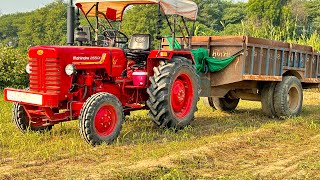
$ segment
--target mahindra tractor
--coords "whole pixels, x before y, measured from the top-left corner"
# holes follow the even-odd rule
[[[73,120],[79,120],[79,130],[82,137],[86,142],[92,145],[98,145],[102,143],[111,143],[120,133],[125,116],[136,110],[149,110],[149,114],[156,125],[162,128],[180,129],[188,125],[193,119],[199,97],[199,77],[196,72],[193,57],[189,49],[193,31],[189,31],[187,23],[195,23],[198,8],[194,2],[186,0],[79,0],[74,5],[72,0],[68,4],[68,46],[38,46],[30,48],[28,53],[29,59],[26,69],[29,75],[29,87],[23,90],[10,88],[4,88],[4,99],[13,103],[13,121],[21,132],[36,131],[50,131],[55,124]],[[153,4],[158,7],[158,20],[155,25],[158,34],[154,40],[150,34],[133,34],[130,38],[118,28],[121,24],[126,8],[142,4]],[[160,32],[162,20],[166,20],[172,34],[167,38],[171,45],[172,49],[151,48],[152,41],[161,40]],[[176,47],[176,31],[185,38],[185,44],[178,49]]]

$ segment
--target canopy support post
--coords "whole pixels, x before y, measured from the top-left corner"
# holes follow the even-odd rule
[[[172,39],[172,43],[173,51],[175,48],[174,44],[175,45],[176,34],[175,30],[176,32],[176,15],[173,15],[173,22],[174,20],[173,24]]]
[[[186,22],[183,16],[181,16],[184,27],[186,29],[188,37],[188,49],[191,49],[191,43],[192,41],[191,40],[192,36],[186,24]]]
[[[98,37],[99,33],[98,35],[99,23],[99,16],[98,18],[99,12],[98,14],[99,6],[99,2],[97,2],[96,5],[96,27],[94,31],[95,31],[95,42],[97,46],[98,44]]]
[[[156,32],[157,34],[156,39],[160,41],[159,46],[159,51],[161,48],[161,39],[162,41],[161,32],[162,25],[161,14],[161,6],[159,2],[158,9],[158,19],[156,28]]]

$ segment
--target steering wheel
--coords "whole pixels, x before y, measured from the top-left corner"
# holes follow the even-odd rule
[[[103,34],[105,38],[112,41],[113,42],[112,46],[113,46],[117,43],[122,44],[124,44],[128,42],[128,38],[123,32],[113,29],[104,29]]]

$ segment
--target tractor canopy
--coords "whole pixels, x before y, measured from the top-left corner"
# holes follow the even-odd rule
[[[121,21],[126,8],[131,5],[140,4],[159,4],[164,14],[169,15],[177,15],[182,16],[188,19],[195,21],[197,16],[198,11],[198,7],[196,3],[192,1],[188,0],[77,0],[76,6],[80,8],[84,15],[91,17],[97,16],[101,12],[105,14],[108,19],[115,21]]]

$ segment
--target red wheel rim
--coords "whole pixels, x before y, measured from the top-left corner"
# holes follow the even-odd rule
[[[117,120],[117,116],[116,111],[114,107],[110,105],[105,105],[101,107],[97,113],[94,120],[95,130],[96,128],[96,133],[101,136],[106,136],[110,135],[114,131],[116,124]]]
[[[192,81],[188,74],[180,74],[173,83],[171,91],[171,105],[173,110],[175,114],[178,118],[183,118],[189,113],[192,106],[192,102],[194,97]]]

